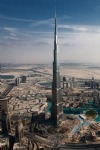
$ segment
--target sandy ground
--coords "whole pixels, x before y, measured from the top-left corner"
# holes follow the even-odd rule
[[[94,68],[90,68],[80,67],[74,67],[76,68],[72,67],[73,68],[67,67],[60,67],[60,72],[61,76],[71,77],[80,78],[87,79],[91,79],[93,77],[96,79],[100,79],[100,69],[98,68],[99,69]],[[38,71],[50,74],[52,75],[52,68],[48,68],[44,67],[46,68],[40,68],[36,70]]]
[[[61,66],[60,68],[60,72],[61,76],[70,77],[81,78],[86,79],[84,78],[88,79],[91,79],[93,77],[96,79],[100,79],[100,71],[99,66],[97,69],[96,67],[94,68],[86,66],[81,66],[82,65],[78,66],[74,66],[76,67],[72,66],[71,67],[69,66]],[[17,69],[13,71],[14,70],[9,71],[11,70],[8,71],[8,69],[6,73],[6,71],[1,74],[5,75],[4,74],[8,75],[6,74],[14,75],[16,77],[23,75],[27,75],[32,74],[34,73],[30,70],[33,68],[33,70],[41,73],[51,74],[52,77],[52,67],[47,65],[46,67],[46,65],[41,67],[42,66],[38,65],[36,66],[24,66],[26,67],[22,66],[14,68]],[[24,70],[17,70],[18,69],[26,69]]]
[[[92,69],[78,68],[80,69],[74,68],[76,69],[66,68],[67,69],[63,68],[61,70],[61,75],[65,76],[78,78],[91,79],[93,77],[96,79],[100,79],[100,70],[96,69],[94,69],[96,70]]]

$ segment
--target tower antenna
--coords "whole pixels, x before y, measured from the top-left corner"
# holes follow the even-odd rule
[[[56,17],[56,5],[55,7],[55,19]]]

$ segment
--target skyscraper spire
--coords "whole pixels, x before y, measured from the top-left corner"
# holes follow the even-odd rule
[[[52,90],[52,110],[51,115],[53,122],[54,126],[58,126],[59,124],[59,120],[62,115],[63,111],[62,107],[62,103],[61,88],[60,80],[59,65],[59,53],[58,49],[57,36],[57,24],[56,11],[55,13],[55,24],[54,39],[54,55],[53,70],[53,75]]]
[[[53,44],[56,44],[56,45],[53,46],[56,46],[57,44],[57,23],[56,14],[56,7],[55,10],[55,26],[54,39],[55,43]]]
[[[55,19],[56,17],[56,6],[55,8]]]

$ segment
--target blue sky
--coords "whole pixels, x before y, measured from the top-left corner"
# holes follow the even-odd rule
[[[66,61],[75,62],[83,62],[100,63],[100,5],[100,0],[0,0],[0,61],[4,62],[27,63],[48,63],[48,62],[52,63],[53,57],[53,47],[54,25],[54,20],[55,6],[57,12],[58,34],[59,48],[60,54],[60,58],[61,62],[68,62]]]

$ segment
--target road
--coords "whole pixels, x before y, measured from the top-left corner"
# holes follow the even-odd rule
[[[33,141],[38,142],[45,145],[49,145],[48,140],[45,138],[43,138],[37,135],[35,135],[32,133],[30,133],[26,131],[24,131],[24,135]]]
[[[3,98],[7,96],[10,91],[11,91],[14,86],[14,84],[9,84],[8,86],[2,94],[1,92],[0,98]]]

